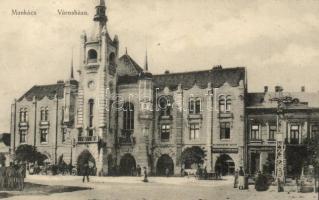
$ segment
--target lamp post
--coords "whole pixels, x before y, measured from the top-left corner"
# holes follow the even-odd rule
[[[278,97],[272,98],[271,101],[276,101],[277,103],[277,114],[276,112],[277,118],[277,124],[276,145],[276,149],[275,166],[275,170],[276,180],[278,187],[278,192],[283,192],[283,186],[285,182],[286,171],[285,170],[286,160],[285,151],[286,147],[284,137],[284,130],[282,129],[280,130],[279,126],[281,125],[281,121],[284,120],[284,110],[290,105],[299,103],[299,100],[288,96],[282,96],[282,93],[280,92]]]

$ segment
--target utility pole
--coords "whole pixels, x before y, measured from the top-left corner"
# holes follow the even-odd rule
[[[286,172],[286,157],[285,152],[286,148],[285,141],[285,130],[279,128],[280,125],[284,123],[284,117],[285,113],[284,112],[287,107],[288,106],[294,104],[298,104],[300,100],[287,96],[283,96],[281,92],[283,91],[279,91],[279,96],[271,99],[271,101],[276,101],[277,103],[277,124],[276,145],[276,151],[275,164],[276,180],[278,187],[278,192],[283,192],[284,190],[283,185],[284,187]]]

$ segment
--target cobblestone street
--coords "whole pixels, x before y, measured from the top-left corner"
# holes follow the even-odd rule
[[[173,177],[169,178],[153,177],[149,177],[150,183],[143,183],[141,177],[91,177],[91,183],[82,183],[82,177],[70,176],[31,176],[26,179],[27,182],[50,185],[78,186],[89,187],[93,190],[85,190],[73,192],[59,193],[48,195],[36,195],[32,196],[32,200],[39,199],[44,199],[48,200],[55,199],[69,199],[83,200],[92,199],[98,200],[113,199],[132,199],[136,200],[149,199],[156,199],[160,200],[165,199],[219,199],[217,200],[228,199],[240,200],[247,199],[270,200],[301,199],[317,199],[317,194],[311,193],[306,194],[293,192],[291,193],[286,192],[280,193],[275,192],[273,187],[266,192],[256,192],[251,185],[250,189],[245,191],[240,191],[237,189],[232,188],[232,177],[226,177],[225,180],[217,181],[200,181],[193,178],[177,178]],[[15,196],[8,199],[25,199],[26,196]]]

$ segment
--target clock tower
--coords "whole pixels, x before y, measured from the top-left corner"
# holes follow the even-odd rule
[[[116,89],[116,73],[118,58],[118,54],[119,44],[117,35],[111,39],[107,29],[107,23],[106,8],[104,0],[99,0],[97,3],[91,31],[87,33],[83,32],[81,36],[79,80],[79,88],[77,106],[77,128],[78,132],[77,139],[77,156],[85,151],[91,158],[97,169],[97,174],[103,175],[107,173],[107,156],[113,153],[114,135],[113,131],[116,127],[115,120],[115,112],[111,110],[112,96]]]

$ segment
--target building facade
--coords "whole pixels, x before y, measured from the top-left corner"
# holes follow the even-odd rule
[[[73,65],[69,80],[50,85],[34,86],[12,104],[11,121],[11,145],[12,153],[20,144],[28,144],[36,146],[39,151],[46,155],[50,163],[56,163],[61,159],[74,165],[80,165],[85,156],[95,164],[97,174],[102,175],[117,173],[124,175],[131,175],[138,166],[145,167],[153,174],[162,175],[167,167],[171,174],[180,174],[181,169],[194,168],[198,166],[191,159],[187,159],[182,155],[191,152],[200,152],[202,159],[200,164],[206,167],[208,171],[220,170],[225,174],[230,173],[246,163],[245,130],[245,99],[247,87],[245,68],[241,67],[223,69],[220,65],[209,70],[179,73],[168,73],[153,75],[148,71],[147,56],[144,68],[140,67],[126,52],[123,56],[119,57],[119,41],[117,36],[111,39],[107,27],[106,4],[101,0],[96,7],[96,13],[93,19],[92,29],[90,33],[83,32],[81,36],[79,79],[75,80],[73,76]]]
[[[249,173],[254,174],[259,171],[271,173],[275,173],[276,142],[281,139],[285,145],[285,170],[288,176],[300,176],[302,167],[305,163],[307,143],[307,140],[318,134],[319,110],[319,94],[306,92],[304,87],[298,92],[284,92],[280,86],[276,86],[273,92],[268,91],[268,87],[266,85],[263,93],[249,93],[247,97],[248,101],[246,106],[247,120],[247,165]],[[281,104],[283,105],[278,105],[278,99],[282,99]],[[281,133],[283,138],[279,138],[277,133]]]

